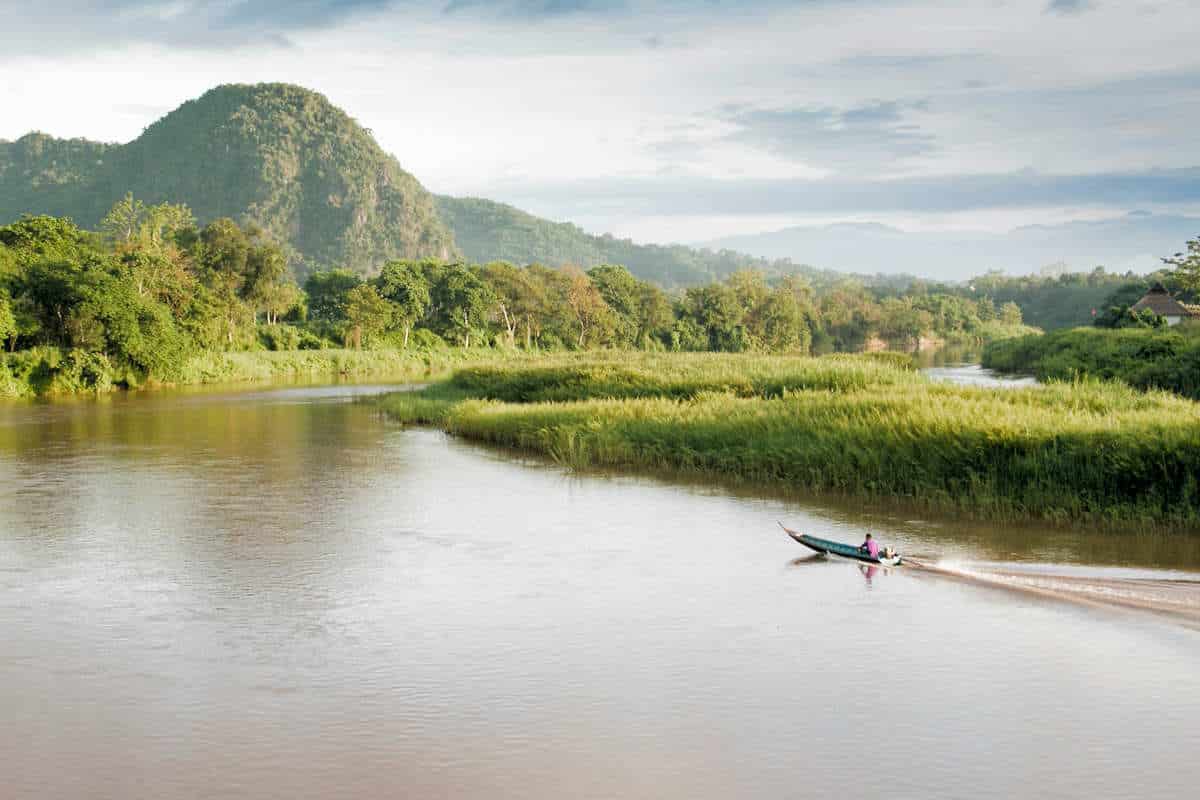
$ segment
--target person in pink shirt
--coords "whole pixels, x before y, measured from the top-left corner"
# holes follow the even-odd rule
[[[864,542],[860,547],[860,551],[868,555],[872,558],[879,558],[879,549],[878,544],[873,538],[871,533],[867,533]]]

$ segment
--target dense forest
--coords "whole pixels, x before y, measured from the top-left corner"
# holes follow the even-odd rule
[[[1089,273],[1063,273],[1055,275],[1010,276],[995,272],[976,277],[967,282],[967,291],[992,297],[998,303],[1013,302],[1020,306],[1027,324],[1047,330],[1090,324],[1094,316],[1113,304],[1131,296],[1133,303],[1143,295],[1153,279],[1131,273],[1117,274],[1098,267]]]
[[[758,258],[730,250],[707,250],[678,245],[639,244],[609,235],[592,235],[570,223],[559,223],[540,218],[505,204],[479,198],[460,198],[437,196],[439,213],[453,231],[457,244],[468,259],[479,261],[501,260],[519,264],[581,265],[622,264],[638,277],[669,289],[721,280],[741,269],[754,269],[771,278],[798,274],[816,288],[827,287],[851,277],[844,273],[807,266],[784,259],[774,260]],[[854,276],[870,286],[902,290],[915,281],[915,277],[903,275]]]
[[[931,292],[888,293],[848,280],[818,290],[797,275],[769,280],[761,271],[740,270],[721,281],[669,293],[618,265],[600,265],[586,271],[577,267],[519,266],[499,261],[476,264],[435,259],[386,261],[371,279],[345,269],[315,271],[297,286],[283,249],[264,231],[221,218],[200,226],[186,205],[145,205],[129,194],[105,215],[97,231],[85,231],[66,218],[31,216],[0,228],[0,337],[11,351],[54,352],[52,369],[105,371],[117,383],[135,385],[147,379],[174,381],[186,353],[264,349],[496,347],[541,350],[636,348],[648,350],[805,353],[860,350],[872,346],[915,347],[925,336],[972,343],[1025,331],[1018,306]]]

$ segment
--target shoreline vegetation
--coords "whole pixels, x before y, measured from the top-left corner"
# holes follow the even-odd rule
[[[1119,381],[1136,389],[1169,391],[1186,398],[1200,401],[1200,309],[1195,304],[1200,298],[1200,238],[1187,241],[1186,250],[1163,260],[1165,265],[1174,269],[1153,275],[1153,283],[1131,284],[1114,293],[1102,314],[1093,309],[1093,326],[1072,328],[991,341],[984,346],[982,357],[983,366],[1000,372],[1032,374],[1040,380],[1072,380],[1087,378]]]
[[[233,383],[263,383],[308,378],[375,376],[416,381],[426,381],[448,376],[455,368],[485,360],[494,362],[498,355],[484,350],[466,351],[443,348],[436,350],[369,350],[335,349],[284,351],[204,352],[188,357],[170,381],[142,378],[119,369],[104,357],[76,350],[38,348],[11,354],[0,353],[0,399],[14,399],[102,393],[118,390]]]
[[[1169,391],[1192,400],[1200,400],[1200,322],[1187,322],[1171,328],[1074,328],[992,342],[983,348],[982,363],[984,367],[1004,373],[1033,375],[1040,380],[1070,380],[1081,377],[1120,381],[1137,389]]]
[[[105,217],[98,231],[86,231],[64,218],[30,215],[0,229],[0,344],[9,353],[0,359],[0,396],[49,395],[304,375],[370,374],[429,375],[456,362],[596,351],[711,352],[789,355],[885,349],[920,349],[928,344],[978,346],[993,339],[1030,333],[1015,302],[998,305],[988,296],[969,297],[936,287],[873,288],[849,279],[816,288],[797,275],[776,278],[745,268],[720,281],[670,292],[616,264],[555,267],[494,261],[479,265],[433,259],[385,261],[371,274],[306,266],[301,286],[285,251],[260,229],[222,217],[200,227],[187,205],[145,205],[128,193]]]
[[[544,455],[571,469],[614,468],[695,474],[851,496],[901,500],[916,506],[986,518],[1156,530],[1200,530],[1200,405],[1163,392],[1139,392],[1121,384],[1088,380],[1053,382],[1034,391],[955,386],[932,382],[893,355],[838,355],[822,357],[758,357],[742,355],[621,353],[545,359],[535,362],[467,367],[423,390],[373,399],[388,417],[402,424],[433,426],[466,439]]]

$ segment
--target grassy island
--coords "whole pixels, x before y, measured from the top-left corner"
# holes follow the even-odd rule
[[[1092,327],[1074,328],[992,342],[983,349],[983,366],[1000,371],[1032,374],[1043,380],[1071,380],[1077,376],[1119,380],[1136,388],[1165,390],[1200,401],[1200,323],[1190,322],[1171,328],[1133,328],[1115,329]]]
[[[993,518],[1049,520],[1064,523],[1200,529],[1200,405],[1174,396],[1092,381],[1056,383],[1031,391],[949,386],[931,382],[899,360],[866,356],[760,357],[718,354],[640,354],[622,353],[463,369],[420,392],[391,395],[378,401],[389,416],[403,423],[433,425],[464,438],[541,453],[571,467],[620,467],[690,471],[741,480],[905,501]]]

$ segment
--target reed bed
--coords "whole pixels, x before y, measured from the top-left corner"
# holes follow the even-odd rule
[[[183,368],[183,383],[255,382],[308,377],[377,375],[400,379],[423,380],[448,376],[453,369],[494,355],[489,351],[462,351],[448,349],[430,350],[360,350],[342,349],[286,351],[206,352],[190,358]]]
[[[727,392],[743,397],[779,398],[788,390],[819,389],[840,392],[863,390],[870,386],[888,386],[924,382],[907,355],[892,353],[829,356],[818,358],[794,356],[753,356],[737,354],[694,353],[666,354],[612,352],[601,355],[549,357],[536,362],[505,362],[458,369],[449,384],[466,395],[515,403],[560,402],[600,398],[640,398],[663,397],[685,400],[707,392]]]
[[[740,480],[907,501],[991,518],[1200,529],[1200,405],[1175,396],[1093,381],[1054,384],[1032,391],[937,385],[904,368],[866,359],[760,359],[710,356],[694,358],[627,356],[624,360],[460,370],[450,381],[416,393],[388,396],[381,403],[399,421],[435,425],[465,438],[542,453],[572,468],[623,467],[708,473]],[[560,388],[550,384],[556,374],[570,379]]]

